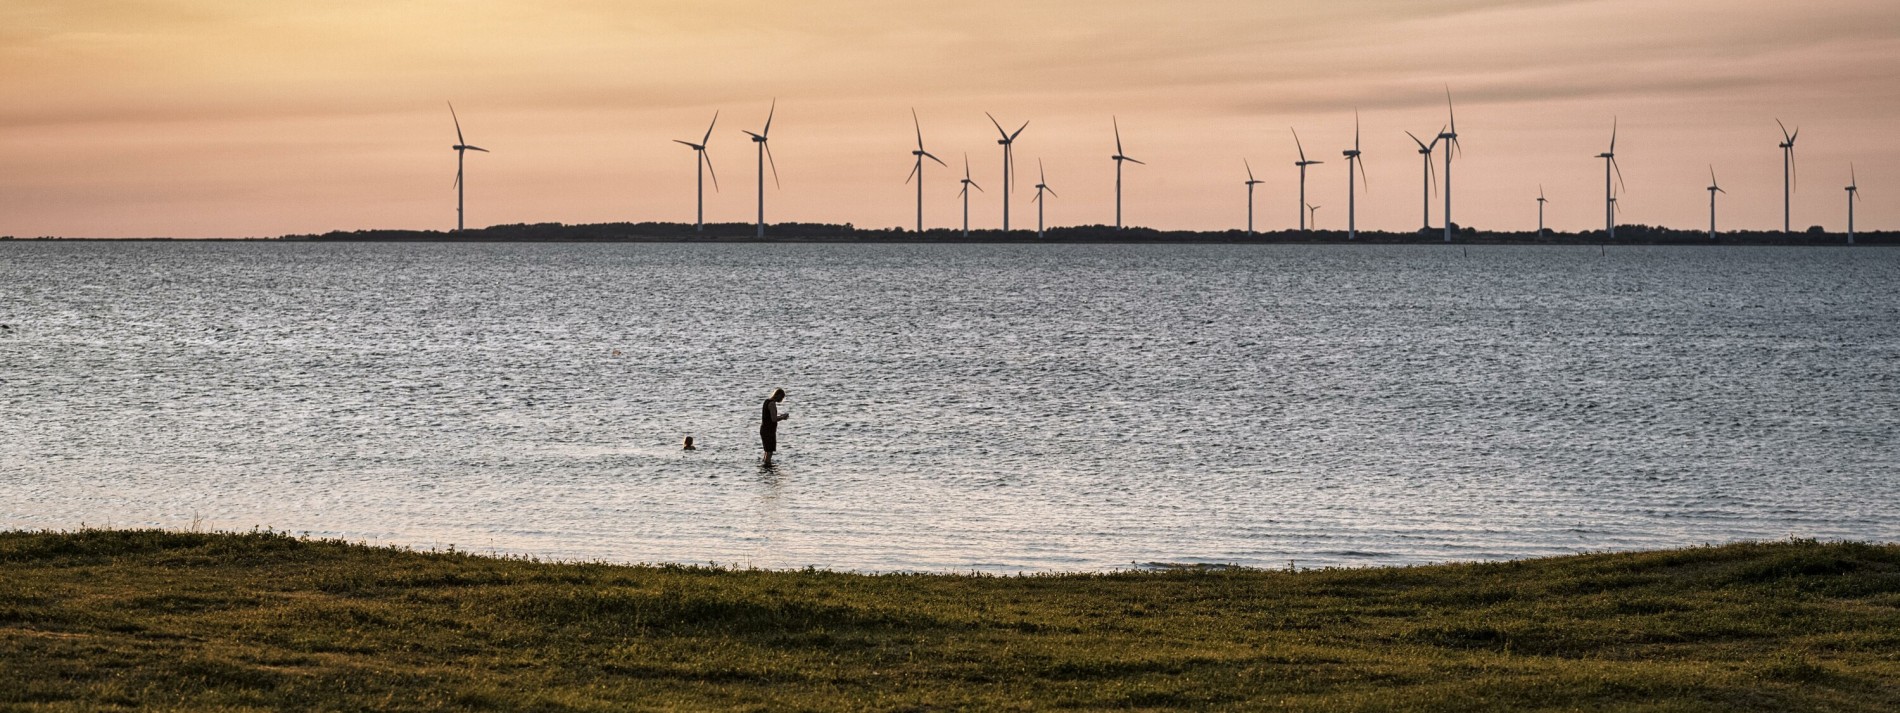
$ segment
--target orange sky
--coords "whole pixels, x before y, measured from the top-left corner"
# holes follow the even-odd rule
[[[494,151],[469,157],[469,224],[692,219],[693,155],[670,139],[696,139],[716,109],[723,112],[710,149],[724,191],[708,194],[708,220],[751,221],[755,157],[740,128],[757,129],[773,96],[780,100],[772,141],[784,187],[766,194],[768,220],[910,225],[911,107],[922,116],[928,149],[957,165],[966,150],[984,192],[971,208],[979,228],[1000,223],[1000,151],[984,110],[1009,123],[1032,122],[1017,146],[1028,186],[1038,157],[1048,164],[1054,225],[1113,221],[1110,115],[1119,116],[1128,155],[1125,208],[1130,224],[1186,229],[1238,228],[1244,220],[1243,156],[1253,161],[1262,229],[1294,225],[1297,179],[1289,127],[1298,127],[1315,166],[1308,187],[1322,227],[1343,228],[1347,186],[1340,150],[1350,147],[1354,108],[1361,111],[1371,193],[1360,193],[1361,228],[1410,230],[1419,226],[1421,163],[1404,131],[1435,132],[1443,122],[1443,86],[1457,96],[1465,153],[1454,166],[1458,222],[1495,229],[1534,229],[1537,185],[1550,195],[1549,225],[1570,231],[1601,226],[1602,162],[1612,116],[1620,116],[1625,222],[1705,227],[1709,163],[1724,184],[1723,227],[1779,227],[1781,164],[1775,117],[1802,127],[1795,225],[1844,229],[1848,162],[1859,165],[1861,230],[1894,229],[1893,197],[1900,194],[1900,4],[1889,0],[1732,0],[1196,2],[807,0],[521,1],[4,0],[0,5],[0,235],[238,237],[348,229],[454,227],[454,133],[444,102],[455,101],[470,141]],[[956,172],[931,165],[926,174],[928,225],[957,224]],[[1017,227],[1034,225],[1028,190],[1017,192]]]

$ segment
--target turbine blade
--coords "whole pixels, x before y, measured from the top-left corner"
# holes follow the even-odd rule
[[[1369,179],[1365,171],[1363,158],[1361,157],[1355,161],[1358,167],[1362,180],[1362,183],[1369,194]]]
[[[1609,149],[1609,153],[1614,154],[1618,131],[1618,125],[1619,121],[1617,117],[1613,117],[1613,131]]]
[[[769,142],[761,142],[764,149],[773,173],[775,183],[775,187],[782,189],[782,185],[776,170],[775,158],[769,148]]]
[[[969,180],[969,185],[976,187],[979,192],[985,192],[979,184],[973,180]]]
[[[1356,151],[1360,150],[1360,118],[1358,110],[1355,108],[1355,137],[1354,150]]]
[[[764,138],[759,134],[755,133],[748,130],[742,130],[742,134],[743,133],[754,138]]]
[[[916,135],[918,148],[919,152],[924,150],[920,121],[913,106],[912,110],[914,127],[916,128]]]
[[[921,170],[921,156],[914,164],[912,171],[908,173],[904,182],[907,186],[913,178],[917,177]]]
[[[465,148],[469,150],[473,150],[481,152],[490,152],[486,149],[470,145],[465,145]]]
[[[1456,134],[1455,121],[1455,107],[1452,101],[1452,97],[1447,83],[1446,88],[1449,122],[1450,130],[1452,134]]]
[[[1246,168],[1249,182],[1255,181],[1255,177],[1251,170],[1250,162],[1243,158],[1243,163]]]
[[[1303,146],[1300,141],[1296,129],[1290,129],[1296,141],[1296,148],[1299,153],[1300,160],[1303,164],[1307,160],[1303,151]]]
[[[769,137],[769,132],[775,113],[776,98],[774,98],[768,113],[768,119],[761,132],[761,137]],[[769,156],[769,148],[768,153]]]
[[[1009,138],[1008,132],[1003,128],[993,115],[988,112],[985,112],[986,116],[990,119],[995,127],[999,132],[999,133],[1005,140]]]
[[[1059,197],[1059,194],[1058,194],[1052,189],[1045,187],[1045,191],[1046,190],[1052,195]]]
[[[700,147],[699,146],[682,140],[673,140],[673,142],[688,146],[696,150]]]
[[[1129,157],[1124,157],[1125,160],[1131,162],[1141,165],[1147,165],[1143,162]]]
[[[966,181],[970,179],[971,173],[967,152],[966,151],[965,162],[966,172],[965,179]]]
[[[1039,184],[1046,184],[1046,173],[1042,159],[1038,157],[1038,168]]]
[[[458,168],[454,181],[452,185],[452,189],[459,188],[461,184],[462,178],[462,170]]]
[[[700,157],[712,178],[715,185],[715,191],[719,193],[719,183],[710,158],[709,152],[702,147],[699,152]]]
[[[1404,132],[1420,147],[1421,151],[1428,150],[1425,143],[1409,131]]]
[[[1785,126],[1780,119],[1777,118],[1776,120],[1779,127],[1784,136],[1784,142],[1790,142],[1790,136]]]
[[[1788,148],[1789,160],[1789,165],[1792,182],[1791,190],[1798,193],[1798,161],[1795,157],[1794,149],[1792,145]]]
[[[1025,121],[1019,128],[1019,129],[1009,135],[1009,140],[1013,142],[1022,132],[1026,127],[1029,122]]]
[[[457,141],[458,145],[465,145],[466,141],[463,137],[463,133],[459,124],[459,118],[456,114],[451,101],[447,104],[451,110],[452,116],[457,133]]]
[[[1609,160],[1616,174],[1618,186],[1622,190],[1626,192],[1627,188],[1623,181],[1623,177],[1620,171],[1620,166],[1613,156]]]
[[[1120,155],[1124,153],[1121,140],[1119,136],[1118,119],[1112,116],[1112,120],[1114,123],[1114,130],[1116,142],[1116,154]]]
[[[1428,176],[1430,180],[1431,192],[1432,195],[1437,195],[1437,189],[1435,171],[1435,167],[1432,161],[1428,157],[1425,162],[1428,169]]]
[[[719,112],[716,110],[715,114],[702,140],[701,145],[702,147],[708,144],[718,118]]]
[[[923,152],[923,156],[927,157],[943,166],[948,167],[941,159],[927,152]]]

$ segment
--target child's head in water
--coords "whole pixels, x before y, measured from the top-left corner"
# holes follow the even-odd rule
[[[689,435],[684,438],[683,445],[683,450],[696,450],[693,437]]]

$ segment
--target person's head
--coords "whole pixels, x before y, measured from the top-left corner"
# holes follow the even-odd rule
[[[689,435],[684,437],[683,444],[683,448],[690,449],[694,448],[694,437]]]
[[[783,401],[786,395],[784,390],[781,387],[773,391],[770,397],[772,401],[777,402]]]

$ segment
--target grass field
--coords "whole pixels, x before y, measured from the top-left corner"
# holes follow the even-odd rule
[[[1900,547],[1797,541],[1482,564],[1307,572],[1209,571],[1047,576],[866,575],[544,563],[369,547],[272,535],[83,530],[75,533],[0,532],[0,710],[947,710],[1112,709],[1485,710],[1900,710]]]

